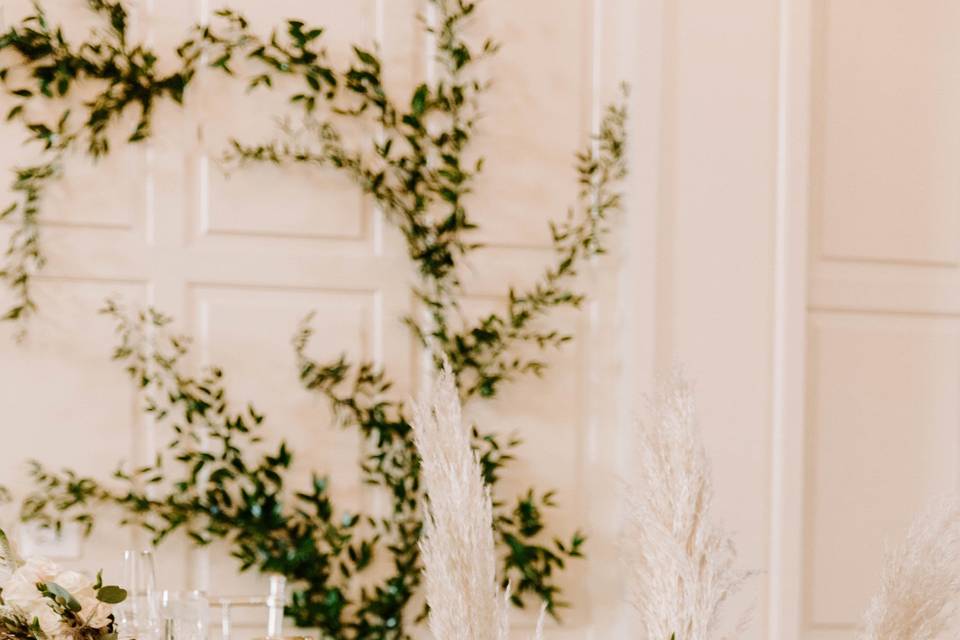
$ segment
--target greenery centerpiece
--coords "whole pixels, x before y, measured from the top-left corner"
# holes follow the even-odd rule
[[[103,24],[80,43],[69,41],[38,4],[33,14],[0,35],[0,79],[13,103],[7,119],[21,123],[42,152],[40,162],[15,169],[13,190],[20,198],[0,213],[15,228],[0,275],[16,296],[6,319],[24,324],[37,309],[30,282],[45,263],[40,222],[44,190],[67,170],[72,152],[102,158],[122,131],[129,144],[140,144],[153,136],[152,115],[160,101],[183,103],[201,68],[224,74],[258,91],[285,91],[298,114],[296,125],[283,127],[275,140],[232,140],[223,159],[240,171],[248,163],[316,165],[348,176],[401,232],[416,273],[413,289],[423,313],[402,319],[436,362],[448,361],[463,402],[493,398],[505,384],[546,369],[545,351],[563,346],[573,337],[544,322],[558,308],[580,306],[585,297],[575,284],[580,266],[603,253],[613,214],[621,207],[618,183],[625,177],[625,109],[612,105],[604,113],[597,136],[575,156],[580,195],[562,222],[550,225],[555,257],[529,288],[505,290],[502,308],[473,320],[460,307],[463,260],[481,246],[469,237],[478,224],[468,213],[470,195],[484,159],[470,152],[485,84],[477,68],[498,49],[494,40],[469,38],[467,26],[479,5],[463,0],[430,0],[435,12],[423,26],[434,43],[441,73],[400,96],[386,88],[378,53],[356,46],[346,67],[332,65],[323,46],[323,29],[293,19],[262,39],[237,11],[219,10],[212,24],[197,26],[177,48],[178,64],[170,73],[160,72],[157,53],[129,37],[127,9],[117,0],[87,0]],[[389,374],[368,362],[317,362],[306,352],[315,330],[308,319],[293,338],[301,385],[327,399],[342,426],[361,432],[366,452],[362,469],[365,482],[383,491],[390,505],[386,514],[363,513],[332,501],[329,479],[318,472],[307,486],[291,486],[288,475],[295,453],[284,443],[268,442],[265,417],[254,408],[231,404],[223,371],[213,366],[198,374],[185,364],[191,340],[170,330],[171,319],[156,309],[129,310],[111,301],[103,309],[116,325],[119,342],[113,355],[143,392],[144,408],[170,435],[158,459],[138,468],[121,467],[110,481],[32,465],[36,490],[23,501],[21,519],[55,527],[72,520],[92,531],[96,509],[107,504],[121,507],[124,523],[147,529],[157,542],[180,530],[198,545],[225,543],[242,568],[282,573],[295,588],[286,613],[300,626],[318,628],[325,639],[406,638],[422,612],[412,609],[422,582],[420,548],[424,495],[407,405],[392,396]],[[558,580],[568,561],[581,556],[585,536],[577,532],[562,538],[549,535],[545,514],[555,505],[553,492],[531,489],[511,499],[496,492],[502,469],[512,461],[518,440],[473,426],[473,439],[485,480],[494,490],[494,523],[502,581],[512,583],[512,602],[521,606],[532,598],[543,602],[552,615],[567,604]],[[133,111],[137,122],[126,131],[124,114]],[[375,131],[365,138],[345,131]]]

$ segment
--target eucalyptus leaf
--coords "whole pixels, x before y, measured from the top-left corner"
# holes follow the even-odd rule
[[[82,607],[75,597],[64,588],[55,582],[52,581],[42,582],[44,588],[42,591],[45,595],[74,613],[81,611]]]
[[[97,593],[97,599],[101,602],[109,604],[118,604],[123,602],[127,597],[127,591],[117,586],[111,585],[100,587]]]

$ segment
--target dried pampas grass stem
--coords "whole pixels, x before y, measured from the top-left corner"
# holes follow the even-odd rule
[[[932,640],[949,630],[955,630],[956,604],[960,598],[960,503],[955,499],[944,499],[927,508],[912,525],[903,544],[888,553],[882,576],[881,587],[864,616],[865,629],[862,640]]]
[[[749,574],[736,568],[736,552],[731,538],[711,520],[712,486],[710,469],[698,430],[696,409],[692,391],[678,371],[663,380],[650,403],[650,420],[638,428],[637,475],[631,488],[628,538],[625,549],[633,564],[632,599],[649,640],[708,640],[718,637],[722,605],[741,588]]]
[[[427,599],[430,608],[429,627],[436,640],[505,640],[509,637],[508,614],[508,596],[498,588],[490,493],[484,483],[478,459],[472,448],[470,429],[463,423],[459,398],[452,374],[446,369],[438,374],[430,391],[422,395],[414,410],[415,441],[422,460],[422,473],[429,501],[421,544],[425,569]]]

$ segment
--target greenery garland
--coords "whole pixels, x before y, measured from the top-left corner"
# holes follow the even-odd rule
[[[606,110],[597,140],[576,156],[581,195],[565,221],[551,228],[557,258],[530,290],[509,290],[505,309],[470,322],[459,310],[459,265],[478,245],[466,237],[476,225],[467,214],[466,201],[483,160],[468,156],[484,84],[477,79],[476,65],[498,49],[490,39],[473,47],[462,34],[477,5],[465,0],[432,0],[437,20],[425,27],[435,40],[441,79],[417,86],[407,100],[397,101],[383,85],[381,63],[376,53],[357,47],[347,69],[334,69],[321,46],[323,30],[292,19],[265,40],[255,35],[242,15],[228,10],[218,12],[212,25],[197,26],[178,49],[179,69],[161,75],[155,52],[128,40],[128,15],[120,1],[88,0],[90,8],[104,18],[104,26],[79,45],[71,44],[40,8],[0,37],[0,53],[14,52],[15,62],[0,67],[0,78],[15,102],[6,118],[21,122],[45,153],[40,163],[16,169],[14,191],[21,197],[0,215],[17,223],[0,277],[17,295],[5,318],[23,322],[37,309],[29,283],[44,263],[38,219],[44,189],[63,173],[66,156],[77,148],[96,159],[110,152],[110,136],[130,108],[137,112],[137,125],[125,135],[132,144],[151,138],[153,109],[162,99],[180,103],[201,67],[241,78],[252,89],[296,85],[288,100],[302,112],[300,124],[267,142],[233,141],[224,158],[237,165],[253,162],[317,164],[348,175],[402,232],[419,277],[415,290],[428,319],[404,319],[437,361],[450,361],[464,399],[494,396],[503,383],[546,368],[542,357],[516,355],[521,344],[535,345],[538,352],[565,344],[572,336],[542,328],[542,319],[559,306],[579,307],[584,297],[573,288],[578,266],[603,252],[611,215],[621,207],[616,185],[625,177],[625,110],[619,105]],[[182,365],[190,340],[167,332],[170,319],[154,309],[127,312],[111,301],[103,311],[116,322],[120,343],[114,354],[144,393],[146,411],[172,430],[168,448],[149,466],[118,471],[113,484],[32,465],[37,490],[24,501],[21,517],[54,527],[69,519],[92,529],[94,506],[105,503],[122,506],[127,523],[144,527],[158,540],[182,529],[200,546],[224,539],[242,567],[284,573],[297,588],[287,612],[299,626],[319,628],[324,638],[407,638],[408,610],[421,580],[418,541],[421,526],[419,472],[404,404],[388,399],[391,382],[370,363],[315,362],[305,354],[312,332],[307,321],[293,339],[304,387],[326,396],[344,426],[359,429],[368,446],[363,478],[390,495],[391,512],[383,517],[343,510],[332,503],[326,478],[316,476],[308,489],[296,491],[284,481],[294,456],[283,442],[269,454],[259,454],[264,417],[251,407],[239,410],[229,404],[221,370],[212,368],[195,378]],[[502,552],[504,581],[513,581],[514,602],[521,606],[530,594],[543,600],[552,613],[565,604],[556,579],[567,559],[581,556],[583,535],[545,542],[544,510],[554,506],[552,493],[529,491],[511,503],[497,502],[496,529]],[[494,486],[517,441],[474,430],[487,481]],[[31,115],[34,102],[65,103],[79,84],[99,86],[94,98],[62,109],[52,121]],[[378,134],[356,145],[340,136],[345,121],[369,124]]]

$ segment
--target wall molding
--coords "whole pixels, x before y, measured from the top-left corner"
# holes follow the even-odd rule
[[[778,124],[777,145],[775,265],[771,462],[770,547],[768,593],[769,608],[767,637],[782,640],[798,640],[802,637],[804,529],[804,473],[807,283],[810,141],[812,106],[811,80],[812,60],[812,0],[779,0],[779,48],[777,111]]]

